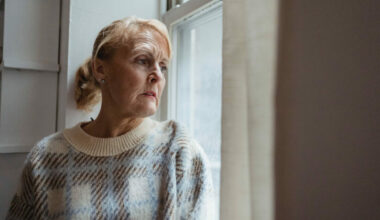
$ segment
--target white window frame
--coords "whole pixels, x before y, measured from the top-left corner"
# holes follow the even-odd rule
[[[162,95],[161,101],[160,108],[158,112],[158,119],[162,121],[176,118],[176,104],[177,74],[177,62],[178,64],[177,55],[177,46],[179,45],[177,33],[176,29],[179,23],[190,19],[194,16],[198,16],[213,10],[219,7],[222,7],[222,0],[190,0],[182,4],[178,7],[175,7],[166,12],[165,13],[166,5],[166,0],[161,0],[161,12],[163,12],[161,18],[168,28],[169,33],[171,38],[172,48],[172,59],[169,65],[168,78],[166,83],[167,90]]]

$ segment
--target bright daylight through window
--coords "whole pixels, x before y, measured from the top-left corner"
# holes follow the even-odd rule
[[[219,213],[220,166],[221,132],[221,104],[222,72],[222,11],[220,7],[199,16],[193,16],[193,18],[179,24],[174,30],[177,36],[177,47],[176,94],[175,108],[176,119],[186,125],[193,136],[200,144],[204,149],[211,162],[217,212]]]

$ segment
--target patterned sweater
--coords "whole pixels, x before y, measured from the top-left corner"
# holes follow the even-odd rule
[[[130,131],[118,137],[104,138],[93,137],[84,132],[81,126],[84,122],[80,122],[75,126],[45,137],[34,146],[27,157],[21,177],[20,185],[12,201],[8,212],[7,219],[131,219],[135,220],[156,219],[215,219],[215,206],[209,161],[202,148],[188,133],[184,126],[174,120],[159,122],[145,117],[142,123]]]

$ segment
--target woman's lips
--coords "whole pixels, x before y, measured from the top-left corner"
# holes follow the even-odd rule
[[[156,99],[156,97],[151,95],[143,94],[143,96],[154,99]]]
[[[143,93],[143,94],[147,95],[151,95],[155,97],[156,97],[156,92],[152,91],[147,91]]]

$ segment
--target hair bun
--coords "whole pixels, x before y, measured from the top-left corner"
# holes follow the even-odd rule
[[[76,73],[75,82],[75,90],[74,94],[77,107],[77,109],[86,110],[84,111],[90,112],[92,111],[92,107],[100,101],[101,97],[100,86],[93,76],[92,72],[91,63],[91,58],[88,58],[78,69]]]

